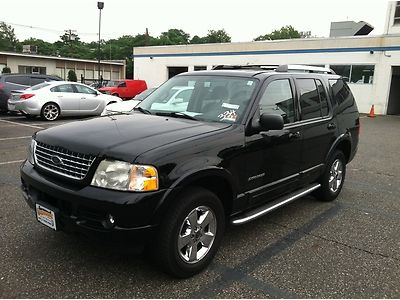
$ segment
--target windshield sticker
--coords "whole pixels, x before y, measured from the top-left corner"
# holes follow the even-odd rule
[[[231,109],[235,109],[235,110],[239,109],[240,106],[238,105],[226,103],[222,103],[222,104],[221,106],[225,108]]]
[[[209,88],[211,86],[211,82],[204,82],[204,87]]]
[[[219,115],[218,114],[218,118],[221,120],[219,121],[230,121],[235,122],[237,118],[237,114],[235,110],[229,110],[224,112]]]
[[[247,81],[247,85],[250,86],[254,85],[253,84],[253,81]]]

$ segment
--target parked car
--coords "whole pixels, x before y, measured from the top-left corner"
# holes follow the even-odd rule
[[[43,82],[54,81],[58,81],[63,80],[56,76],[36,74],[0,74],[0,111],[7,111],[7,102],[11,95],[11,90],[24,90],[32,86]]]
[[[188,86],[184,87],[172,87],[168,94],[163,95],[156,101],[152,103],[151,109],[158,110],[167,110],[177,112],[186,110],[189,100],[191,97],[194,87],[192,86]]]
[[[21,167],[22,190],[26,201],[36,213],[38,221],[55,230],[75,231],[113,243],[132,241],[138,245],[146,245],[152,256],[168,273],[181,278],[191,276],[201,271],[211,262],[221,243],[227,224],[239,225],[249,222],[312,192],[320,201],[332,201],[339,195],[345,180],[346,166],[356,155],[360,128],[359,115],[354,97],[343,78],[329,69],[303,66],[297,72],[286,66],[280,66],[274,71],[255,66],[222,67],[218,70],[200,71],[178,74],[162,85],[135,108],[134,113],[71,123],[39,131],[33,136],[27,159]],[[167,106],[154,108],[154,104],[185,86],[192,92],[187,105],[178,112]]]
[[[127,80],[110,80],[107,85],[103,87],[98,89],[101,93],[113,95],[119,97],[123,99],[131,99],[143,91],[147,89],[147,83],[143,80],[131,80],[125,79]]]
[[[122,102],[114,103],[107,105],[104,109],[101,115],[103,116],[105,115],[109,115],[121,113],[126,113],[131,112],[136,105],[142,101],[153,92],[156,88],[150,88],[135,96],[132,100],[127,100]]]
[[[8,110],[13,111],[18,111],[24,114],[28,118],[37,116],[41,116],[45,120],[50,121],[54,121],[60,116],[98,115],[100,115],[106,105],[113,103],[123,101],[119,98],[114,96],[102,94],[86,85],[82,84],[65,81],[57,81],[53,82],[46,82],[32,87],[23,91],[14,91],[8,102]]]

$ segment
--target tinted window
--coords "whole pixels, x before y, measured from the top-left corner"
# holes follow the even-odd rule
[[[297,85],[299,89],[300,96],[300,100],[301,112],[302,120],[306,120],[321,117],[320,100],[318,91],[314,79],[297,79]]]
[[[35,85],[42,83],[46,81],[46,78],[36,77],[31,77],[31,84],[32,86]]]
[[[29,86],[30,84],[30,78],[26,76],[11,76],[5,79],[7,80],[4,81],[8,82],[21,85]]]
[[[118,84],[118,87],[126,87],[127,86],[125,81],[121,82]]]
[[[51,88],[52,93],[53,92],[57,92],[70,93],[74,93],[74,89],[73,89],[72,85],[68,84],[63,84],[65,85],[61,85]]]
[[[79,85],[74,85],[77,90],[78,93],[91,94],[95,94],[97,93],[93,90],[85,86]]]
[[[341,104],[350,98],[350,91],[347,85],[340,79],[336,80],[329,80],[329,84],[330,84],[332,90],[333,98],[339,105]]]
[[[289,80],[287,78],[282,80],[277,80],[273,81],[268,85],[263,94],[260,100],[259,106],[260,108],[260,114],[264,113],[271,114],[278,114],[282,115],[285,123],[294,122],[295,118],[294,103],[293,95]]]
[[[318,90],[320,98],[321,106],[321,110],[322,116],[324,116],[328,115],[328,111],[329,111],[327,95],[322,83],[320,80],[316,80]]]

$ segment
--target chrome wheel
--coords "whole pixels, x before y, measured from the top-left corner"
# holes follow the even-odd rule
[[[180,228],[178,238],[178,249],[180,257],[186,262],[190,264],[195,264],[205,257],[211,248],[216,237],[217,223],[214,212],[208,207],[204,206],[199,206],[191,211],[184,220]]]
[[[336,193],[339,189],[341,186],[343,178],[343,164],[341,160],[340,159],[336,159],[331,166],[329,180],[329,188],[331,192]]]
[[[48,104],[44,107],[43,111],[43,115],[46,120],[52,121],[57,119],[59,115],[59,111],[58,107],[54,104]]]

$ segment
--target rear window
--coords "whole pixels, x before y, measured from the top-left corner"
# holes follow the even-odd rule
[[[30,88],[32,90],[38,90],[50,85],[50,84],[45,82],[43,83],[42,83],[35,85]]]
[[[5,82],[9,82],[10,83],[22,85],[29,86],[30,84],[30,78],[27,76],[10,76],[5,79]]]

